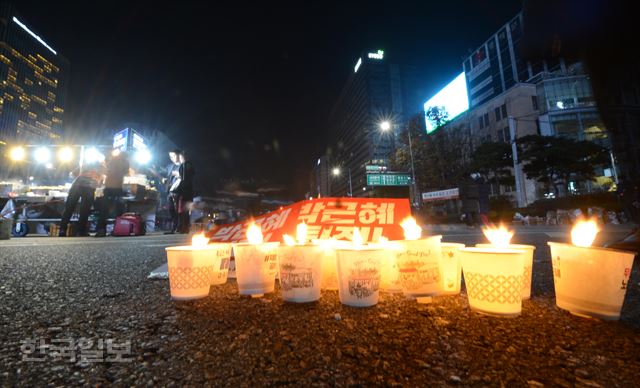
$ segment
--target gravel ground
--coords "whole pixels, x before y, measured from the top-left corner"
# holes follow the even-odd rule
[[[431,304],[418,304],[393,294],[383,294],[377,307],[360,309],[341,306],[336,292],[324,292],[319,303],[300,305],[283,303],[277,292],[260,300],[239,296],[234,281],[212,289],[208,298],[191,302],[174,302],[170,300],[168,280],[146,280],[149,271],[165,261],[164,245],[176,241],[174,236],[98,240],[65,239],[63,244],[40,245],[48,239],[25,239],[23,245],[0,244],[0,380],[2,386],[83,385],[209,385],[222,386],[304,385],[503,386],[640,386],[640,275],[635,264],[621,322],[604,322],[576,317],[555,307],[549,252],[546,246],[547,235],[527,234],[519,242],[537,244],[533,299],[524,303],[521,317],[504,319],[483,316],[470,312],[464,291],[460,296],[436,297]],[[44,362],[22,361],[21,347],[25,339],[51,341],[84,338],[132,342],[128,362],[85,363],[47,355]],[[446,241],[480,242],[478,235],[468,234],[444,237]]]

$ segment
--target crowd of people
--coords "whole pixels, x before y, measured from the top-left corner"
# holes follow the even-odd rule
[[[121,199],[124,195],[124,177],[134,173],[130,165],[128,154],[124,152],[114,151],[110,159],[106,162],[90,162],[86,163],[73,173],[75,178],[69,190],[61,221],[59,233],[59,237],[74,236],[89,236],[88,220],[92,208],[98,211],[98,216],[95,237],[105,237],[107,233],[107,221],[114,212],[118,215],[122,213]],[[181,150],[175,149],[169,152],[170,164],[160,173],[161,185],[160,191],[164,193],[162,203],[167,207],[171,220],[170,230],[166,232],[170,234],[177,233],[187,234],[190,230],[190,209],[194,195],[194,181],[195,171],[192,164],[187,158],[185,152]],[[75,230],[69,230],[70,219],[78,206],[78,220]],[[103,186],[103,195],[98,202],[95,197],[96,190]]]

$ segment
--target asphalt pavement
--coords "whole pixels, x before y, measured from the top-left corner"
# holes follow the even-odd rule
[[[569,229],[563,226],[517,227],[514,242],[536,245],[532,299],[523,303],[523,313],[519,318],[503,319],[483,316],[470,312],[465,295],[435,298],[431,304],[421,305],[397,295],[385,294],[377,306],[363,310],[340,305],[336,292],[324,292],[320,302],[301,306],[283,303],[277,292],[260,300],[238,296],[235,281],[211,289],[210,297],[194,302],[175,302],[170,299],[168,281],[146,279],[150,271],[166,262],[165,247],[188,242],[188,235],[151,235],[138,237],[76,238],[27,237],[0,242],[0,386],[116,384],[121,385],[309,385],[501,386],[637,386],[640,373],[640,281],[636,262],[620,322],[604,322],[576,317],[555,307],[548,241],[568,241]],[[429,232],[443,235],[443,241],[471,244],[484,241],[478,229],[428,227]],[[626,226],[609,226],[598,236],[598,243],[620,239],[630,229]]]

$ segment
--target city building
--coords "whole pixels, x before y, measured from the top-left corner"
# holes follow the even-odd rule
[[[470,108],[478,106],[509,89],[518,83],[527,82],[539,73],[546,72],[550,73],[559,72],[566,72],[566,65],[562,57],[552,61],[545,61],[529,62],[524,60],[521,55],[521,43],[523,35],[522,12],[521,12],[504,25],[493,35],[464,60],[463,67],[465,73],[469,95]]]
[[[469,110],[462,114],[455,110],[457,116],[440,127],[431,129],[465,131],[469,133],[472,147],[476,147],[484,142],[512,142],[523,136],[534,134],[549,136],[564,136],[579,140],[589,140],[611,149],[611,140],[598,111],[589,78],[580,62],[567,63],[561,58],[533,63],[522,60],[519,47],[522,36],[522,14],[520,13],[503,26],[462,63],[466,81],[466,91],[456,90],[457,95],[467,92]],[[544,185],[528,179],[521,173],[516,172],[516,187],[492,187],[492,195],[510,195],[519,206],[525,206],[548,195]],[[589,192],[595,189],[609,187],[616,179],[616,166],[612,165],[596,170],[596,182],[572,182],[569,188],[574,192]],[[430,106],[429,104],[437,95],[425,103],[425,115]],[[513,128],[509,128],[511,117]],[[449,84],[444,90],[452,88]],[[445,110],[450,108],[444,103]]]
[[[331,195],[371,196],[376,195],[408,195],[408,186],[390,189],[383,193],[382,187],[368,187],[366,169],[367,165],[388,166],[390,157],[394,151],[397,137],[411,117],[421,114],[424,94],[422,75],[416,67],[392,63],[383,50],[375,50],[363,53],[355,61],[345,85],[329,117],[329,149],[327,156],[332,167],[339,167],[340,174],[330,176]]]
[[[43,36],[40,32],[18,13],[10,2],[1,2],[0,7],[0,141],[7,143],[19,143],[46,144],[59,142],[63,135],[64,114],[69,68],[69,62]]]

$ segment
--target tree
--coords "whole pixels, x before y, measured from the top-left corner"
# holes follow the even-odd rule
[[[523,163],[523,170],[529,179],[535,179],[540,182],[546,183],[553,188],[557,198],[560,194],[560,187],[564,187],[564,192],[567,192],[570,179],[581,181],[593,180],[595,176],[595,168],[608,163],[609,155],[607,149],[590,141],[578,141],[564,137],[529,135],[519,139],[518,142],[521,148],[520,157]]]
[[[409,122],[405,131],[401,133],[398,140],[400,144],[392,161],[392,166],[396,169],[409,169],[410,161],[408,131],[411,131],[412,146],[416,179],[420,190],[446,189],[456,187],[464,175],[468,174],[470,140],[466,133],[458,128],[449,128],[427,135],[424,126],[423,116],[418,115]]]
[[[513,164],[511,144],[503,142],[485,142],[476,148],[472,155],[471,168],[479,173],[489,182],[494,184],[499,187],[501,185],[514,185],[514,179],[511,171]]]

